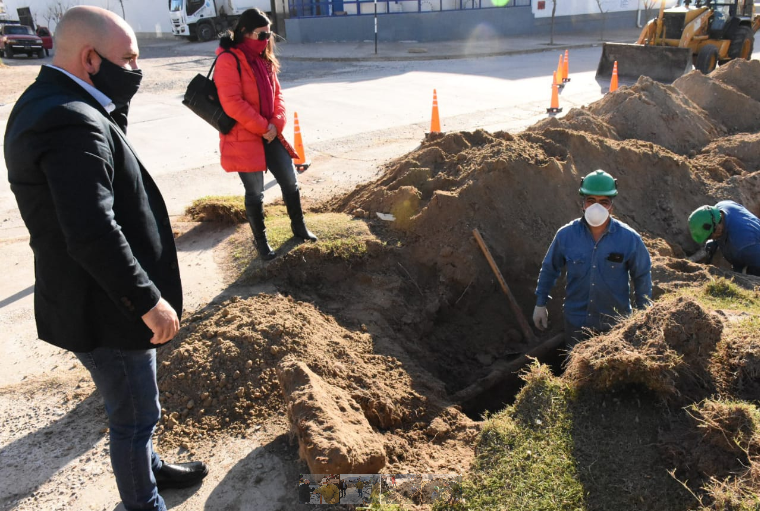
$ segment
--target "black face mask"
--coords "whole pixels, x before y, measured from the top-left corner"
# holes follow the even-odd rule
[[[112,100],[117,108],[127,106],[138,90],[142,79],[142,71],[139,69],[135,70],[123,68],[111,62],[98,53],[101,59],[101,63],[100,68],[97,74],[90,74],[93,85]]]

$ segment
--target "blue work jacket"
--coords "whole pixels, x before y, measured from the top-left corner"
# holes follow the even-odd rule
[[[747,272],[755,274],[760,267],[760,219],[739,204],[733,201],[721,201],[715,205],[724,215],[725,226],[723,235],[716,241],[725,259],[732,264],[734,271],[742,271],[744,267],[749,267]]]
[[[652,287],[651,278],[651,259],[639,234],[623,222],[611,218],[606,231],[596,243],[585,220],[581,218],[573,221],[559,229],[545,257],[540,271],[536,293],[538,306],[545,306],[549,298],[549,294],[565,266],[567,270],[566,298],[564,304],[565,319],[576,328],[587,327],[603,331],[612,326],[620,315],[627,315],[631,313],[629,277],[633,280],[636,308],[643,308],[651,302]]]

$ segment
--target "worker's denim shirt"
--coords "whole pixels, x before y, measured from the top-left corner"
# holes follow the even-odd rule
[[[756,269],[760,268],[760,220],[745,208],[734,201],[721,201],[715,205],[725,216],[725,232],[717,241],[719,247],[725,259],[733,265],[734,271],[741,271],[745,267]]]
[[[540,271],[536,293],[538,306],[545,306],[549,298],[549,294],[565,266],[567,267],[567,282],[564,306],[565,319],[576,328],[585,327],[603,330],[614,324],[620,315],[627,315],[631,313],[629,277],[633,280],[636,308],[642,308],[650,304],[652,291],[651,274],[651,259],[638,233],[624,223],[611,218],[607,229],[598,242],[594,242],[590,229],[584,219],[577,219],[559,229],[545,257]]]

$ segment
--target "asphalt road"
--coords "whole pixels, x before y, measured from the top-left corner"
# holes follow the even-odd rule
[[[437,90],[443,131],[479,129],[519,131],[546,117],[549,104],[551,72],[556,68],[559,50],[536,54],[456,60],[356,63],[285,62],[281,78],[288,110],[298,112],[307,153],[314,165],[299,177],[305,199],[320,199],[346,191],[376,176],[382,164],[415,148],[429,128],[433,89]],[[129,136],[165,196],[171,215],[180,215],[192,200],[205,195],[243,193],[238,176],[225,174],[218,165],[218,135],[180,104],[180,86],[188,73],[205,72],[211,59],[185,55],[168,58],[148,54],[145,71],[177,75],[171,87],[148,87],[136,97],[132,107]],[[32,305],[34,276],[27,234],[6,179],[0,179],[0,255],[5,271],[0,284],[0,326],[5,334],[0,342],[0,387],[17,389],[25,380],[30,385],[84,371],[67,355],[35,339]],[[177,494],[169,504],[178,509],[200,509],[206,501],[205,509],[233,509],[250,502],[261,503],[261,509],[277,509],[285,494],[293,490],[282,461],[245,440],[230,439],[215,449],[214,470],[204,490],[185,502],[183,494]],[[100,439],[96,451],[77,452],[51,465],[47,444],[40,448],[30,473],[18,472],[14,465],[5,466],[4,481],[25,496],[36,489],[41,503],[77,501],[67,509],[80,509],[84,502],[91,509],[114,509],[110,503],[117,499],[114,479],[107,473],[104,440]],[[225,232],[217,232],[196,242],[181,237],[180,261],[187,301],[199,305],[215,295],[217,289],[203,287],[222,279],[211,274],[217,269],[212,250]],[[0,399],[0,415],[28,430],[0,434],[0,445],[14,444],[19,451],[35,440],[38,428],[58,422],[60,399],[51,394],[51,406],[20,400],[14,392]],[[599,100],[607,86],[593,79],[601,48],[590,48],[570,51],[570,82],[562,91],[559,103],[565,110]],[[0,105],[0,134],[4,132],[12,104]],[[87,485],[81,475],[93,468],[90,457],[97,459],[100,476],[89,475]],[[259,486],[247,482],[253,471],[269,474]],[[269,200],[279,194],[278,187],[270,186],[266,192]],[[51,508],[30,502],[23,509]],[[40,65],[36,62],[19,60],[12,65]],[[359,495],[350,487],[347,496]]]
[[[414,148],[429,128],[433,90],[437,92],[443,131],[479,129],[519,131],[546,117],[551,95],[551,75],[557,64],[560,48],[541,53],[467,59],[357,63],[284,61],[280,77],[288,110],[298,114],[307,155],[315,165],[300,177],[305,196],[320,199],[351,189],[357,184],[373,177],[379,165]],[[130,119],[129,137],[164,193],[172,215],[179,215],[192,200],[203,195],[241,193],[242,187],[236,177],[223,174],[219,166],[218,137],[214,130],[181,105],[181,92],[176,86],[167,92],[154,87],[138,94],[133,102]],[[600,47],[572,50],[570,54],[570,82],[560,91],[560,102],[563,112],[599,99],[609,84],[597,82],[594,77],[601,51]],[[0,183],[0,240],[25,235],[8,183],[3,179]],[[166,59],[151,57],[144,61],[146,76],[153,72],[205,71],[210,63],[210,57],[186,56]],[[3,132],[12,103],[0,107],[0,128]],[[277,187],[269,187],[267,201],[279,194]],[[285,134],[292,139],[292,116]]]
[[[433,90],[437,91],[443,131],[479,129],[519,131],[545,117],[551,94],[551,73],[556,66],[559,51],[539,54],[445,61],[352,63],[285,62],[281,77],[288,112],[297,112],[308,157],[315,163],[301,178],[305,195],[320,198],[351,189],[357,184],[373,177],[379,165],[416,147],[429,129]],[[191,200],[205,194],[239,193],[242,189],[237,180],[220,173],[217,136],[215,132],[181,105],[177,94],[138,94],[133,103],[129,135],[167,197],[171,214],[179,214]],[[570,58],[571,81],[561,93],[560,104],[565,110],[600,99],[606,85],[593,80],[601,49],[574,50]],[[292,137],[292,116],[285,134]],[[270,190],[268,200],[278,194],[276,187]]]

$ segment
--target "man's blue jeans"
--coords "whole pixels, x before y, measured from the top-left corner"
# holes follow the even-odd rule
[[[108,348],[98,348],[91,352],[74,354],[89,371],[96,386],[104,400],[110,428],[110,453],[112,466],[121,498],[125,508],[130,511],[167,511],[164,501],[158,493],[153,472],[161,469],[162,461],[152,448],[152,435],[161,413],[158,395],[155,350],[124,350]]]

